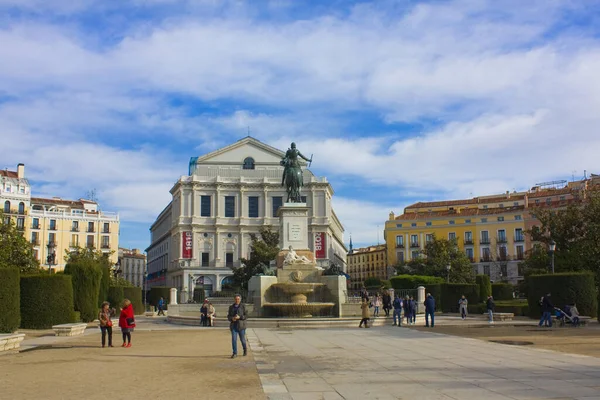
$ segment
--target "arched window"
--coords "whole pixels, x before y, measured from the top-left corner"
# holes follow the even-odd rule
[[[25,204],[22,202],[19,203],[18,212],[20,214],[24,214],[25,212]]]
[[[247,157],[244,161],[243,165],[243,169],[255,169],[255,163],[253,158],[251,157]]]
[[[10,213],[10,201],[6,200],[8,201],[5,201],[4,206],[4,213]]]

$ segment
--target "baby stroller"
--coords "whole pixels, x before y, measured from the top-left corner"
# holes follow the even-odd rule
[[[579,326],[579,318],[572,316],[570,310],[570,306],[566,305],[563,309],[557,308],[555,306],[555,314],[560,326],[563,327],[569,323],[574,327]]]

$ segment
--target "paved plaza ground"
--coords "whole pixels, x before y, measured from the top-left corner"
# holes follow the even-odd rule
[[[452,328],[441,326],[432,331],[388,326],[369,329],[350,328],[293,330],[261,328],[248,330],[252,354],[231,361],[229,331],[223,328],[179,327],[165,324],[163,319],[140,320],[132,348],[100,349],[98,329],[89,328],[85,336],[59,340],[52,345],[53,337],[42,337],[28,341],[25,345],[40,344],[44,346],[29,351],[0,356],[1,399],[233,399],[367,399],[523,400],[538,399],[600,399],[600,358],[537,349],[530,346],[512,346],[439,333]],[[534,327],[518,327],[512,337],[509,333],[513,328],[496,326],[492,328],[461,328],[467,336],[520,338]],[[591,338],[596,328],[581,328],[582,338]],[[557,340],[569,339],[564,328],[555,336]],[[103,393],[102,382],[110,394]]]

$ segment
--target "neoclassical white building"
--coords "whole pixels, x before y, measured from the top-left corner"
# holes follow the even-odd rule
[[[232,269],[240,266],[240,258],[249,258],[251,238],[250,233],[257,233],[261,226],[270,226],[275,230],[279,229],[278,209],[286,199],[285,189],[281,184],[283,169],[280,162],[285,153],[249,136],[238,142],[200,157],[190,159],[189,175],[180,177],[171,190],[172,201],[160,214],[150,229],[152,243],[147,250],[148,260],[148,286],[168,286],[177,288],[181,294],[180,301],[186,301],[196,286],[201,285],[207,293],[220,290],[232,274]],[[317,177],[305,168],[302,196],[309,208],[308,241],[317,258],[317,263],[326,268],[332,261],[346,269],[346,250],[343,239],[344,228],[331,207],[331,200],[334,192],[326,178]]]

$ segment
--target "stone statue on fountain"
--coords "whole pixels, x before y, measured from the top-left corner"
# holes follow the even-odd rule
[[[314,263],[305,256],[299,256],[294,250],[291,244],[289,247],[289,251],[286,255],[283,262],[283,265],[307,265],[312,264]]]

